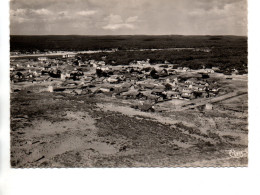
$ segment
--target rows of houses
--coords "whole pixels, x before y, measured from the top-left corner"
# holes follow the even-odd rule
[[[36,82],[39,80],[46,79],[46,77],[50,77],[54,79],[58,79],[62,83],[60,87],[53,89],[58,91],[75,92],[76,89],[78,94],[102,94],[118,98],[148,100],[154,102],[164,101],[174,99],[185,99],[204,98],[217,95],[219,89],[214,85],[201,78],[191,78],[185,79],[181,78],[177,71],[170,67],[166,68],[149,66],[149,60],[145,61],[138,61],[128,66],[107,66],[104,61],[100,61],[90,60],[83,62],[79,59],[75,59],[75,57],[66,56],[61,60],[53,59],[49,59],[45,57],[39,57],[38,60],[42,63],[41,66],[36,67],[33,65],[24,68],[24,71],[20,71],[20,74],[17,74],[17,67],[13,69],[14,78],[18,80],[24,77],[28,80],[31,79]],[[68,87],[68,81],[70,81]]]
[[[140,99],[148,99],[156,102],[159,101],[167,100],[176,98],[181,99],[191,99],[204,97],[214,96],[218,93],[219,89],[215,87],[210,85],[207,81],[192,78],[182,81],[176,73],[177,72],[172,72],[165,69],[156,70],[152,68],[150,70],[137,67],[125,66],[127,67],[120,67],[120,69],[115,69],[107,67],[96,67],[97,72],[102,71],[104,74],[98,73],[98,78],[92,80],[92,83],[100,84],[100,92],[101,92],[119,97],[120,96],[125,98]],[[159,78],[154,79],[152,72],[156,72]],[[122,84],[131,84],[126,88],[122,87]]]

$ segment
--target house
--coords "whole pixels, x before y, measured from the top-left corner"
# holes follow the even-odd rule
[[[147,93],[144,94],[144,92],[142,92],[143,96],[147,99],[145,100],[149,100],[157,102],[159,98],[160,97],[156,95],[149,93],[151,94]]]
[[[101,66],[105,66],[105,62],[103,61],[99,61],[97,64]]]
[[[183,89],[181,95],[182,98],[192,99],[195,98],[193,91],[188,89]]]
[[[187,80],[186,79],[185,84],[193,85],[196,81],[196,79],[192,78],[191,78]]]
[[[45,66],[44,67],[41,71],[41,73],[42,75],[47,74],[51,71],[51,66],[49,65]]]
[[[150,63],[149,64],[150,60],[148,58],[146,61],[142,60],[141,61],[137,61],[136,64],[141,65],[149,65]]]
[[[88,63],[92,65],[96,63],[96,61],[94,60],[89,60]]]
[[[163,90],[165,89],[152,89],[154,90],[150,93],[157,96],[161,98],[161,100],[168,98],[167,97],[167,93]]]
[[[204,69],[204,72],[207,73],[212,73],[216,72],[212,69],[206,68],[208,69]]]
[[[66,58],[74,58],[75,56],[75,54],[65,54],[61,57]]]
[[[191,86],[193,87],[191,89],[195,91],[199,91],[199,85],[195,85],[197,84]]]
[[[208,102],[205,106],[205,109],[208,110],[212,110],[213,109],[213,105],[209,103]]]
[[[186,67],[183,67],[183,71],[188,72],[186,71],[190,71],[190,68]]]
[[[106,80],[110,83],[114,83],[114,84],[119,82],[119,81],[116,75],[114,75],[110,77]]]
[[[207,87],[203,85],[198,85],[198,91],[206,91]]]
[[[169,75],[167,70],[166,69],[162,69],[162,70],[157,71],[157,73],[159,76],[160,77],[165,77]]]
[[[115,87],[113,91],[113,93],[118,94],[125,92],[126,92],[130,89],[129,88],[124,86],[119,86],[121,87]]]
[[[144,95],[137,90],[132,89],[126,92],[123,92],[121,95],[128,98],[140,98]]]
[[[170,75],[175,75],[176,73],[177,72],[173,69],[168,69],[169,76]]]
[[[144,103],[140,105],[138,105],[138,107],[141,111],[150,112],[148,111],[154,112],[154,107],[152,103],[144,102],[146,103]]]
[[[104,92],[110,92],[110,89],[106,88],[99,88],[98,92],[99,91]]]
[[[173,79],[175,83],[178,83],[179,81],[178,77],[176,77]]]
[[[167,91],[166,94],[168,99],[174,98],[177,99],[181,97],[181,96],[180,92],[171,91]]]
[[[38,60],[41,61],[47,61],[48,58],[46,57],[38,57]]]
[[[154,84],[150,83],[142,83],[140,84],[142,88],[147,89],[152,89],[156,86]]]
[[[232,74],[238,74],[238,70],[234,69],[232,70]]]
[[[212,88],[211,91],[214,92],[218,92],[219,90],[219,88]]]
[[[212,67],[212,70],[216,71],[220,69],[217,67]]]
[[[66,80],[66,74],[62,73],[60,76],[61,80],[64,80],[62,81]]]

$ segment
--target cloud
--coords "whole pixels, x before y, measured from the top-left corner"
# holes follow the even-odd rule
[[[37,9],[33,10],[33,9],[30,10],[32,14],[33,13],[37,15],[48,15],[52,14],[52,12],[46,9],[42,8],[43,9]]]
[[[60,11],[59,13],[58,11],[58,16],[64,16],[68,15],[68,12],[66,11]]]
[[[133,29],[136,27],[132,24],[125,23],[122,23],[118,24],[109,24],[103,27],[103,29],[110,30],[126,29]]]
[[[13,16],[24,16],[25,15],[27,10],[25,9],[18,9],[14,10],[10,10],[10,14]]]
[[[130,22],[129,23],[137,21],[138,17],[139,16],[133,16],[128,18],[127,17],[126,22]]]
[[[39,19],[43,19],[47,17],[48,16],[53,14],[52,12],[46,9],[25,9],[19,8],[21,9],[11,10],[10,9],[11,22],[15,23],[19,23],[19,24],[27,22],[31,22],[31,21]]]
[[[21,24],[29,21],[29,19],[21,17],[17,17],[14,19],[14,23],[15,22],[19,24]]]
[[[12,22],[20,24],[28,21],[30,20],[26,18],[26,13],[27,15],[28,10],[24,9],[17,9],[15,10],[10,10],[10,14],[12,21]]]
[[[107,30],[111,30],[126,29],[135,29],[135,25],[133,23],[137,21],[138,17],[136,16],[129,17],[124,21],[120,15],[109,14],[111,15],[107,16],[104,20],[109,23],[101,28]]]
[[[110,22],[108,23],[113,24],[122,23],[123,21],[120,15],[117,15],[111,14],[104,19],[104,20]]]
[[[90,10],[88,11],[81,11],[77,12],[77,15],[84,16],[88,16],[96,14],[98,12],[95,10]]]
[[[12,0],[10,3],[10,9],[11,34],[90,34],[94,35],[107,34],[186,34],[222,34],[247,35],[247,0],[153,0],[129,0],[125,1],[119,0],[42,0]],[[50,26],[50,31],[45,31],[46,26]]]

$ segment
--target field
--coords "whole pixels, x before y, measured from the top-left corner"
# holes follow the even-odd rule
[[[11,64],[11,166],[16,168],[27,167],[184,167],[247,166],[248,141],[247,74],[234,73],[227,75],[217,72],[206,73],[211,67],[185,69],[170,62],[165,63],[168,54],[173,53],[181,62],[183,57],[190,57],[189,53],[194,53],[193,60],[199,60],[207,57],[211,58],[212,53],[186,50],[176,51],[169,50],[151,51],[125,51],[130,49],[159,48],[172,48],[176,47],[187,48],[227,47],[227,42],[232,45],[230,55],[235,53],[237,57],[241,49],[246,53],[246,39],[242,37],[214,36],[191,37],[181,36],[163,36],[159,37],[145,36],[134,37],[130,36],[106,37],[56,37],[52,36],[37,46],[36,42],[41,41],[43,37],[22,37],[16,36],[11,38],[11,50],[28,51],[36,49],[80,51],[88,49],[105,49],[120,48],[121,50],[104,55],[104,53],[88,54],[79,54],[72,58],[65,59],[59,56],[40,61],[35,57],[13,58]],[[157,60],[164,54],[158,62],[139,64],[112,64],[109,59],[116,59],[125,52],[129,54],[126,58],[136,60],[145,60],[154,54],[158,55]],[[188,97],[183,91],[192,90],[201,96]],[[54,69],[46,74],[40,71],[50,68]],[[232,58],[218,58],[220,60],[232,60]],[[239,60],[247,62],[243,55]],[[82,65],[75,64],[75,61],[84,63]],[[72,78],[76,70],[78,75]],[[226,65],[217,66],[219,62],[213,66],[221,67]],[[57,69],[62,73],[59,77]],[[70,77],[62,77],[70,73]],[[202,44],[201,40],[208,40]],[[242,43],[245,47],[238,47]],[[178,97],[172,95],[178,93]],[[103,56],[104,61],[100,61]]]

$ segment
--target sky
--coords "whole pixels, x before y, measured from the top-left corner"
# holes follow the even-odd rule
[[[10,0],[10,35],[68,35],[72,34],[77,35],[134,35],[138,34],[157,35],[167,35],[171,34],[186,35],[238,35],[247,36],[247,0]]]

